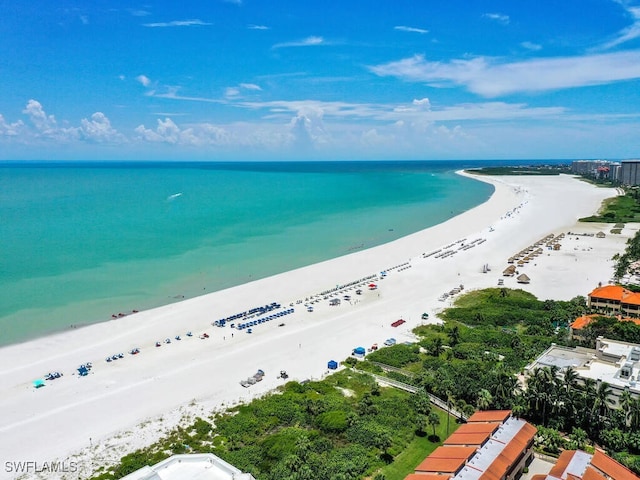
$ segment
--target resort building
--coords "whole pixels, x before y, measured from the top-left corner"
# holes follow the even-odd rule
[[[417,466],[414,473],[407,476],[404,480],[509,480],[518,478],[532,458],[532,446],[537,429],[526,421],[513,417],[510,410],[477,412],[468,419],[468,423],[462,425],[450,436],[445,440],[443,446],[439,447]]]
[[[597,451],[592,455],[580,450],[570,450],[562,453],[553,467],[548,474],[538,474],[533,476],[531,480],[631,480],[640,478],[631,471],[604,453]]]
[[[241,472],[241,471],[213,454],[188,454],[184,455],[175,455],[153,466],[146,466],[124,477],[123,480],[184,480],[188,479],[209,480],[256,480],[251,474]]]
[[[632,317],[636,317],[640,316],[640,293],[634,293],[618,285],[609,285],[595,288],[588,296],[588,307],[592,310],[606,314],[620,314]]]
[[[559,370],[557,375],[562,375],[567,368],[573,368],[581,380],[588,378],[592,379],[599,383],[607,383],[611,389],[615,407],[619,407],[619,399],[623,391],[628,390],[633,397],[640,397],[640,345],[607,339],[600,337],[596,340],[596,349],[589,349],[581,347],[572,348],[553,345],[544,352],[532,363],[526,367],[527,372],[538,368],[556,366]]]

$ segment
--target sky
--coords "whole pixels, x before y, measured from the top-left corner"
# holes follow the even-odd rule
[[[349,0],[254,0],[144,1],[0,0],[0,160],[365,160],[388,159],[620,159],[640,157],[640,0]]]

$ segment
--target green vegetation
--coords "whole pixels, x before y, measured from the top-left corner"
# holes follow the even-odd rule
[[[619,223],[640,222],[640,204],[637,189],[629,190],[625,195],[615,197],[604,200],[603,204],[598,214],[579,219],[579,221],[584,222],[615,223]],[[622,228],[622,226],[616,226],[616,228]]]
[[[631,321],[620,321],[615,317],[602,316],[597,318],[582,330],[582,335],[585,339],[585,346],[593,348],[596,340],[600,336],[609,339],[640,344],[640,326]]]
[[[515,166],[493,167],[485,167],[478,169],[473,169],[467,170],[468,173],[484,175],[502,176],[503,175],[542,175],[546,176],[553,175],[558,175],[562,173],[571,173],[570,166],[566,165],[531,165],[529,166]]]
[[[430,403],[416,402],[416,396],[391,388],[379,388],[371,376],[346,370],[330,376],[324,381],[301,384],[291,381],[277,392],[209,419],[198,419],[187,428],[178,428],[165,438],[150,447],[125,456],[118,465],[92,477],[96,480],[118,479],[145,465],[153,464],[178,453],[213,453],[260,480],[317,479],[356,480],[368,475],[383,475],[388,480],[404,478],[446,435],[446,424],[455,429],[455,422],[446,422],[446,412],[432,410]],[[429,430],[434,435],[427,436],[416,427],[424,415],[430,416]],[[401,463],[391,463],[400,454]]]
[[[567,324],[586,310],[585,298],[579,297],[568,302],[540,301],[526,291],[501,288],[492,288],[470,292],[458,298],[454,307],[444,311],[441,316],[445,321],[445,326],[429,325],[418,327],[414,332],[421,338],[417,346],[398,345],[392,348],[385,348],[369,354],[358,367],[378,374],[382,370],[370,362],[384,363],[402,369],[406,373],[390,372],[386,375],[403,382],[423,387],[429,392],[445,400],[449,399],[457,410],[471,414],[477,407],[496,408],[513,408],[516,399],[514,393],[517,389],[514,375],[546,349],[553,342],[566,343]]]
[[[640,401],[624,395],[619,409],[613,409],[611,388],[605,383],[579,382],[575,370],[569,369],[560,376],[555,368],[540,368],[528,373],[527,389],[523,390],[515,375],[524,372],[524,367],[553,343],[568,345],[567,324],[587,311],[585,299],[579,296],[569,301],[539,300],[527,292],[502,288],[492,288],[465,294],[457,299],[454,307],[443,311],[444,325],[427,325],[416,328],[419,344],[385,347],[369,354],[364,361],[352,361],[358,369],[382,374],[420,388],[415,395],[389,388],[380,388],[370,375],[347,369],[318,382],[300,383],[289,382],[276,393],[207,419],[198,419],[187,428],[178,428],[155,445],[125,456],[120,464],[96,474],[94,480],[117,479],[145,465],[153,464],[173,454],[187,452],[211,452],[261,480],[325,479],[346,480],[368,477],[377,480],[401,480],[457,426],[454,418],[432,407],[426,392],[439,396],[453,409],[470,415],[477,409],[509,409],[538,426],[537,449],[555,455],[563,448],[581,448],[589,451],[596,442],[617,459],[636,471],[640,470]],[[589,344],[599,334],[640,342],[640,327],[631,322],[619,323],[604,317],[593,323],[587,333]],[[386,373],[375,362],[400,369]]]
[[[627,245],[622,255],[618,254],[614,255],[613,259],[616,263],[614,271],[614,277],[616,281],[619,281],[623,276],[627,274],[632,263],[640,259],[640,231],[627,241]]]

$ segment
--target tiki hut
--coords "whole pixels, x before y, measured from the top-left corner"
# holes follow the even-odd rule
[[[530,279],[526,274],[522,274],[517,277],[517,282],[520,283],[524,284],[528,284],[530,283]]]
[[[516,271],[516,267],[513,265],[509,265],[503,272],[503,276],[512,276],[514,275]]]
[[[601,231],[596,234],[597,239],[598,238],[605,238],[605,236],[606,236],[604,232]]]

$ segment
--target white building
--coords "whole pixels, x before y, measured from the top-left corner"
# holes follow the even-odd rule
[[[153,466],[146,466],[124,477],[123,480],[256,480],[251,474],[241,472],[241,471],[213,454],[187,454],[185,455],[175,455]]]
[[[590,378],[599,383],[607,383],[611,388],[616,405],[620,404],[619,399],[623,391],[628,390],[634,398],[640,397],[640,345],[636,344],[606,339],[599,337],[596,341],[596,349],[589,349],[580,347],[572,348],[553,345],[542,354],[531,364],[526,367],[528,371],[547,366],[557,366],[561,375],[568,368],[573,368],[581,379]]]

